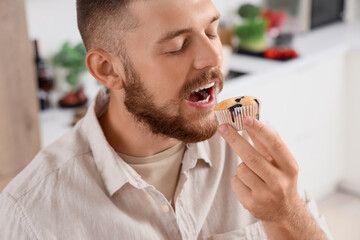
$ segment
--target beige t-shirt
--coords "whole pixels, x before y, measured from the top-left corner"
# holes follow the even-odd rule
[[[164,151],[159,153],[152,156],[144,157],[135,157],[127,155],[120,153],[118,153],[120,157],[132,167],[142,178],[146,182],[150,185],[152,185],[166,197],[171,204],[174,195],[178,180],[179,173],[182,160],[185,149],[185,143],[181,142],[176,145]]]

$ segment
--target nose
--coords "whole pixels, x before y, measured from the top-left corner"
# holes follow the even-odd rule
[[[194,62],[193,64],[195,69],[200,70],[202,70],[208,68],[219,67],[220,69],[222,62],[222,49],[221,44],[219,39],[210,39],[205,35],[200,38],[197,42],[196,50],[195,55]]]

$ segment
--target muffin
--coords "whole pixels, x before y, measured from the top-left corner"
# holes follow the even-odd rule
[[[259,120],[260,114],[261,102],[258,98],[250,96],[243,96],[227,99],[219,103],[215,107],[215,113],[217,118],[220,125],[226,123],[232,125],[237,131],[244,130],[243,123],[244,119],[248,116],[252,116]]]

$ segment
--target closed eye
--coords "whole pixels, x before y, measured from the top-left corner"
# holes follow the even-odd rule
[[[179,50],[170,52],[167,54],[174,55],[179,55],[184,52],[187,48],[189,44],[189,40],[187,39],[186,39],[183,44],[181,48]]]
[[[217,34],[213,35],[211,34],[207,34],[207,37],[210,39],[215,39],[219,36]]]

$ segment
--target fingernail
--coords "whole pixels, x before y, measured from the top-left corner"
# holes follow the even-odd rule
[[[251,127],[253,124],[253,119],[251,117],[247,117],[244,122],[245,124],[246,125]]]
[[[221,125],[218,129],[221,135],[225,135],[228,131],[228,126],[226,125]]]

